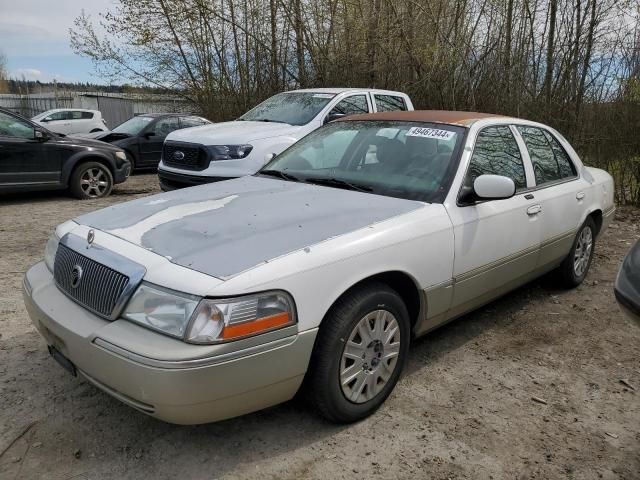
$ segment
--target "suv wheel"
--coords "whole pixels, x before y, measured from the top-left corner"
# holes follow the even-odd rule
[[[394,388],[401,374],[407,356],[410,338],[410,324],[408,312],[401,298],[394,290],[383,284],[373,283],[359,288],[338,301],[321,325],[311,362],[308,385],[311,400],[324,417],[333,422],[353,422],[368,416],[377,410]]]
[[[78,198],[82,199],[99,198],[105,197],[111,192],[113,185],[113,178],[109,169],[101,163],[95,162],[87,162],[79,165],[74,171],[71,177],[70,184],[71,193]]]

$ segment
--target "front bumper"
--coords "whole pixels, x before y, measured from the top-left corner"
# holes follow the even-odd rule
[[[202,356],[203,346],[190,345],[143,328],[125,320],[107,321],[81,307],[59,291],[48,268],[41,261],[26,273],[24,281],[24,299],[27,310],[35,326],[48,343],[73,363],[79,373],[95,385],[121,401],[145,413],[170,423],[185,424],[207,423],[244,414],[289,400],[296,394],[306,371],[317,330],[311,330],[299,333],[292,326],[293,334],[275,339],[267,334],[252,338],[253,345],[238,342],[241,348],[232,350],[234,345],[226,344],[204,347],[219,353]]]
[[[127,160],[118,168],[117,166],[114,171],[114,184],[124,183],[131,174],[131,163]]]
[[[228,180],[234,177],[215,177],[196,175],[181,174],[159,169],[158,172],[160,186],[163,191],[169,191],[181,188]]]

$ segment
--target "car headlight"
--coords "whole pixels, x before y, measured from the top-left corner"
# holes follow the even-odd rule
[[[200,297],[190,295],[170,290],[143,282],[138,288],[129,302],[123,315],[124,318],[175,337],[183,337],[190,319],[200,300]]]
[[[295,324],[296,317],[293,299],[286,293],[282,291],[272,291],[240,297],[225,299],[203,299],[194,314],[185,338],[188,342],[204,344],[220,343],[256,335]]]
[[[59,241],[60,240],[55,231],[49,236],[46,245],[44,255],[44,259],[45,263],[49,270],[53,273],[56,254],[57,252]]]
[[[126,160],[127,158],[125,152],[121,151],[117,151],[115,154],[116,158],[123,160]]]
[[[253,149],[253,145],[216,145],[212,146],[206,146],[211,155],[213,160],[224,160],[241,159],[246,158]]]

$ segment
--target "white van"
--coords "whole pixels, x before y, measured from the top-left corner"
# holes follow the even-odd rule
[[[166,138],[158,171],[162,190],[168,190],[254,174],[273,157],[312,131],[333,120],[349,115],[376,112],[413,110],[412,102],[406,94],[400,92],[372,89],[340,88],[322,88],[289,91],[271,97],[234,121],[219,123],[172,132]]]

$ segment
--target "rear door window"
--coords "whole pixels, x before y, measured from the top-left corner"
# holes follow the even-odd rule
[[[524,166],[519,147],[508,125],[484,128],[478,135],[464,185],[471,186],[478,176],[486,174],[500,175],[512,178],[518,191],[526,188],[526,178]]]
[[[376,105],[377,112],[398,111],[406,111],[407,109],[406,102],[402,97],[389,95],[383,95],[375,94],[374,97]]]
[[[366,100],[366,95],[352,95],[342,100],[331,110],[330,114],[341,114],[348,115],[368,113],[369,112],[367,98]]]
[[[535,176],[536,185],[542,185],[562,180],[566,178],[574,177],[576,173],[575,167],[562,147],[549,133],[544,130],[539,128],[519,125],[518,130],[522,136],[530,156]]]
[[[81,118],[84,119],[93,119],[94,115],[92,112],[88,112],[84,111],[79,113],[81,113]]]

